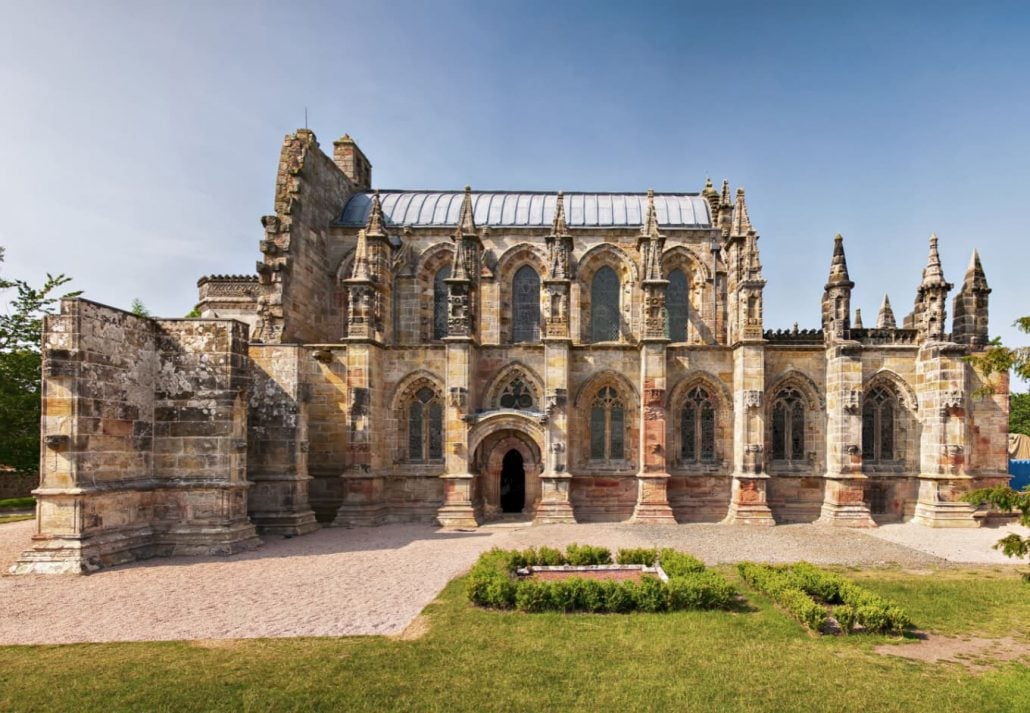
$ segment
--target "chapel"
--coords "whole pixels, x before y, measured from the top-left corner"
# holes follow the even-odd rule
[[[958,291],[944,277],[934,235],[909,315],[897,320],[888,297],[868,327],[851,305],[852,281],[841,236],[827,241],[827,276],[815,328],[801,329],[789,314],[767,327],[758,232],[750,221],[744,190],[705,182],[700,192],[418,191],[375,188],[370,160],[346,134],[328,155],[306,128],[285,137],[276,175],[274,212],[265,217],[254,274],[201,277],[196,319],[144,318],[82,299],[66,300],[44,326],[43,438],[37,536],[12,571],[80,571],[154,555],[232,553],[258,545],[260,534],[301,535],[320,527],[418,521],[465,529],[508,517],[542,524],[608,521],[750,525],[802,522],[858,527],[910,520],[932,527],[976,527],[982,514],[959,498],[970,488],[1007,483],[1007,388],[982,396],[982,379],[963,358],[987,345],[989,286],[975,250]]]

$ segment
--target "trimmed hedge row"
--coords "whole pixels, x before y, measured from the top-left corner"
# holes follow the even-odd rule
[[[468,575],[466,589],[469,600],[480,606],[529,612],[557,611],[564,612],[624,613],[634,611],[653,612],[726,608],[732,603],[738,592],[717,573],[706,570],[702,562],[687,554],[668,549],[659,550],[651,549],[619,550],[617,564],[639,564],[653,566],[656,558],[669,576],[668,583],[646,574],[640,582],[586,579],[579,577],[547,581],[517,578],[516,571],[521,567],[570,565],[579,566],[612,564],[611,552],[604,548],[571,544],[564,553],[547,547],[513,550],[492,549],[481,556]]]
[[[815,631],[822,631],[831,615],[844,633],[849,633],[858,625],[870,632],[900,634],[912,624],[906,612],[891,602],[859,586],[839,575],[827,572],[805,562],[790,565],[776,566],[745,562],[738,565],[738,571],[747,584],[769,596],[799,621]],[[817,597],[823,604],[812,598]]]

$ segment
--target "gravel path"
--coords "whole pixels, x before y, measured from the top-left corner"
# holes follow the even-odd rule
[[[950,562],[989,563],[1007,561],[989,546],[1005,533],[1001,530],[932,530],[913,525],[886,526],[870,532],[803,524],[756,528],[703,524],[668,526],[605,524],[540,526],[505,524],[467,532],[446,532],[424,525],[393,525],[374,528],[328,529],[293,539],[271,538],[258,550],[229,558],[213,557],[156,559],[100,571],[89,576],[0,576],[0,645],[116,641],[392,634],[400,633],[449,580],[466,570],[481,552],[492,547],[561,546],[576,542],[618,547],[669,546],[690,551],[711,564],[749,559],[774,562],[804,559],[818,564],[891,564],[919,568]],[[29,544],[34,521],[0,525],[0,572]]]

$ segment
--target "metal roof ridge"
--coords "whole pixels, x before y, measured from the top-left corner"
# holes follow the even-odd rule
[[[457,194],[464,194],[464,189],[413,189],[379,188],[380,193],[438,194],[442,195]],[[558,190],[551,191],[537,190],[512,190],[472,189],[472,194],[542,195],[553,196],[557,194]],[[571,191],[563,190],[563,195],[604,195],[613,196],[618,195],[647,196],[647,191]],[[701,192],[654,191],[654,196],[677,196],[700,197]],[[362,191],[351,195],[373,195],[376,191]]]

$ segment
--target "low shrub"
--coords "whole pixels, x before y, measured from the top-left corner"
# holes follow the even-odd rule
[[[0,510],[13,509],[29,509],[35,507],[35,498],[30,496],[26,497],[0,499]]]
[[[850,633],[857,625],[870,632],[899,634],[911,626],[911,620],[900,607],[837,574],[829,573],[804,562],[779,567],[746,562],[738,564],[738,571],[747,584],[771,597],[794,617],[816,631],[824,628],[831,611],[844,633]]]
[[[617,564],[634,564],[648,566],[653,566],[658,554],[657,548],[628,548],[618,550],[616,560]]]
[[[544,547],[519,551],[493,549],[482,554],[469,573],[466,582],[466,594],[472,602],[480,606],[529,612],[555,611],[566,612],[623,613],[632,611],[657,612],[676,610],[725,608],[732,604],[737,594],[736,589],[717,573],[706,570],[701,562],[690,555],[669,550],[628,550],[619,552],[619,564],[646,564],[660,558],[663,568],[667,559],[676,573],[668,572],[668,583],[646,573],[639,583],[632,581],[597,580],[574,577],[558,580],[517,579],[517,571],[520,567],[565,565],[584,566],[611,563],[611,552],[605,548],[571,544],[564,553]]]

